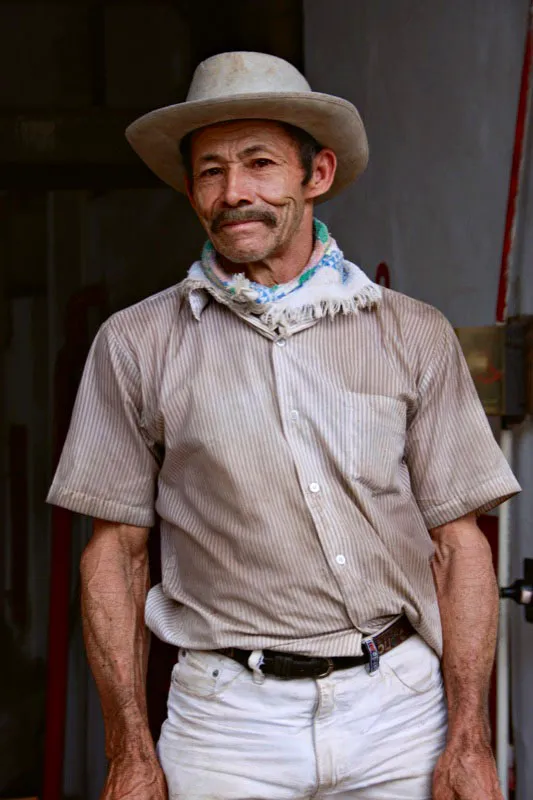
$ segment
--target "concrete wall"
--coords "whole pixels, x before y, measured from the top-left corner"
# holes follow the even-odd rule
[[[451,3],[440,0],[431,3],[415,0],[390,3],[385,0],[331,0],[326,14],[321,0],[308,0],[305,4],[306,72],[315,88],[345,96],[359,107],[368,130],[371,156],[369,169],[360,182],[330,204],[326,214],[356,257],[369,267],[382,260],[389,262],[397,286],[442,308],[456,324],[481,324],[493,321],[517,98],[528,0]]]
[[[359,182],[319,211],[348,255],[373,275],[378,262],[388,262],[392,276],[392,287],[438,306],[455,325],[480,325],[495,322],[496,298],[516,112],[528,9],[528,0],[466,0],[462,2],[409,0],[393,3],[383,0],[328,0],[304,0],[306,74],[315,89],[346,97],[358,106],[368,129],[371,157],[369,169]],[[513,607],[513,712],[519,783],[518,800],[527,800],[533,784],[533,698],[528,690],[533,676],[533,626],[526,626],[519,611]],[[516,468],[525,491],[513,504],[513,576],[522,576],[522,557],[533,556],[533,436],[530,423],[524,424],[516,435]],[[512,312],[533,313],[533,204],[529,198],[533,163],[528,159],[528,190],[524,196],[512,293]]]

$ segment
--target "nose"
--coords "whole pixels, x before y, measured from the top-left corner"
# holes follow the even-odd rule
[[[253,194],[249,182],[238,165],[230,165],[226,171],[223,193],[223,199],[226,206],[231,207],[237,207],[253,203]]]

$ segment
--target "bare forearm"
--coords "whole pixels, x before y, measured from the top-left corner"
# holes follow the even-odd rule
[[[151,750],[146,704],[145,683],[148,642],[144,619],[144,607],[148,583],[148,561],[146,545],[147,530],[96,521],[94,535],[82,558],[82,608],[84,635],[88,659],[99,691],[106,730],[106,749],[109,759],[131,747]]]
[[[468,517],[432,531],[435,547],[433,570],[442,622],[444,647],[442,666],[448,704],[450,736],[473,725],[478,727],[489,738],[487,706],[490,677],[493,663],[497,631],[498,607],[498,595],[490,548],[485,538],[477,527],[474,517]]]

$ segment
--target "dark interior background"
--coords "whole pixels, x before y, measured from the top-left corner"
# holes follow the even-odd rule
[[[204,236],[186,200],[160,183],[132,152],[122,133],[129,122],[152,108],[183,101],[196,64],[208,56],[228,50],[257,50],[276,54],[303,68],[301,0],[257,0],[237,4],[210,0],[109,0],[105,2],[55,2],[47,0],[0,1],[0,440],[1,444],[0,538],[0,797],[97,798],[105,770],[102,727],[98,700],[86,665],[80,629],[78,559],[90,532],[90,520],[51,510],[43,503],[68,422],[81,370],[94,333],[110,313],[177,282],[198,255]],[[156,642],[150,658],[149,691],[151,722],[156,733],[164,712],[170,664],[175,655]],[[154,581],[158,573],[158,536],[152,536],[152,564]]]

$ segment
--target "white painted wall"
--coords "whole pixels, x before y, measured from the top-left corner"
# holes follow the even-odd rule
[[[368,129],[371,157],[368,173],[348,191],[319,210],[347,255],[373,275],[378,262],[385,261],[391,266],[393,287],[439,307],[455,325],[485,325],[495,321],[496,297],[520,76],[529,0],[397,0],[304,0],[306,74],[314,89],[344,96],[358,106]],[[533,781],[533,698],[528,690],[533,678],[533,627],[522,622],[522,612],[513,607],[513,708],[519,783],[517,800],[527,800]],[[513,576],[522,575],[521,558],[533,555],[533,435],[530,422],[518,433],[516,468],[525,491],[514,503]],[[532,166],[530,158],[523,221],[518,250],[519,262],[513,283],[513,312],[533,313],[533,201],[529,200]]]

